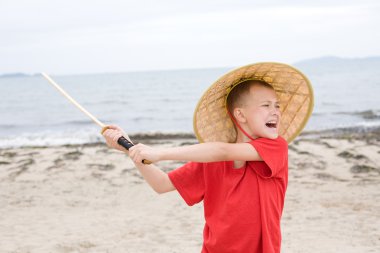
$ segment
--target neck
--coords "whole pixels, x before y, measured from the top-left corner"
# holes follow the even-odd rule
[[[253,139],[251,139],[239,130],[238,129],[237,133],[236,143],[245,143],[250,141]],[[234,168],[238,169],[239,168],[243,167],[246,163],[246,161],[234,161]]]
[[[236,141],[236,143],[243,143],[251,141],[251,139],[243,133],[240,131],[238,131]]]
[[[227,110],[227,112],[231,120],[232,120],[236,127],[237,133],[237,138],[236,143],[241,142],[245,142],[250,141],[257,138],[259,137],[252,136],[246,131],[245,126],[244,124],[243,126],[234,118],[231,113]]]
[[[237,137],[236,142],[248,142],[253,140],[254,139],[258,138],[258,137],[251,134],[249,133],[251,132],[246,130],[245,125],[240,125],[240,127],[237,127]]]

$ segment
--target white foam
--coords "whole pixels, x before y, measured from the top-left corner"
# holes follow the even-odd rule
[[[66,131],[64,132],[51,132],[29,133],[24,133],[16,136],[12,136],[0,137],[0,148],[10,148],[30,146],[41,147],[45,146],[49,146],[70,145],[101,142],[103,140],[102,136],[98,133],[94,131]]]
[[[354,126],[359,127],[376,127],[380,126],[380,120],[376,120],[372,121],[362,121],[358,122],[355,124],[354,125]]]

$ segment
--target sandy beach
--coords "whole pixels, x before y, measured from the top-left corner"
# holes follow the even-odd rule
[[[144,252],[183,253],[200,252],[202,241],[203,217],[202,203],[189,208],[176,192],[158,195],[146,184],[125,154],[108,149],[104,143],[67,146],[13,148],[0,150],[0,252],[26,253],[31,252],[56,252],[60,253],[81,252]],[[287,253],[308,252],[342,252],[349,253],[380,252],[380,132],[378,128],[367,131],[335,131],[302,135],[289,146],[289,182],[282,222],[283,243],[281,251]],[[134,139],[157,147],[185,145],[197,142],[191,135],[178,136],[164,136],[152,138],[135,135]],[[161,162],[157,164],[167,172],[183,164],[180,162]]]

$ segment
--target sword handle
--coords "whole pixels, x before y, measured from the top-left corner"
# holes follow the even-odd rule
[[[122,146],[126,149],[128,150],[135,145],[133,145],[133,144],[124,137],[123,136],[118,139],[117,143]],[[147,164],[147,165],[152,163],[151,161],[144,159],[142,161],[143,164]]]

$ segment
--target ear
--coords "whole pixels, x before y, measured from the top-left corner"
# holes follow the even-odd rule
[[[244,114],[244,110],[243,112],[242,108],[235,108],[234,110],[234,114],[233,114],[234,116],[237,121],[237,122],[242,123],[246,123],[247,120]]]

